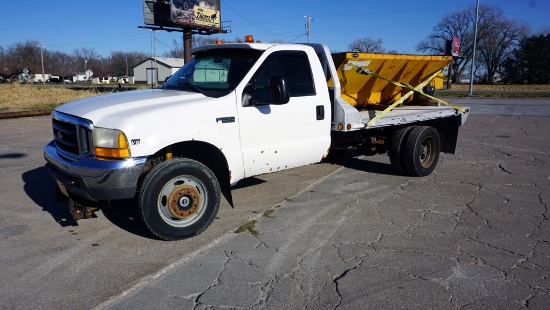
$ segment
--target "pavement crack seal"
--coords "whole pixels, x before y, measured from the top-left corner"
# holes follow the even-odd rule
[[[287,257],[290,246],[301,237],[300,231],[308,229],[314,222],[318,218],[322,216],[325,212],[319,212],[309,217],[306,222],[301,223],[298,233],[291,234],[287,242],[275,250],[275,254],[269,261],[266,267],[262,269],[274,277],[266,283],[261,289],[261,293],[258,299],[260,302],[267,303],[269,299],[274,284],[279,278],[287,276],[285,275],[277,276],[277,271],[284,262]],[[340,172],[346,168],[342,166],[334,171],[316,181],[292,196],[286,199],[275,207],[277,209],[287,206],[292,200],[309,191],[317,185],[327,180]],[[259,221],[265,214],[258,214],[254,220]],[[257,238],[261,237],[261,233],[254,236]],[[285,227],[281,227],[281,231],[285,229]],[[323,239],[326,243],[329,239]]]
[[[343,299],[343,297],[339,289],[339,281],[345,277],[346,277],[349,272],[356,269],[357,267],[358,266],[354,266],[354,267],[347,269],[335,278],[334,277],[333,282],[335,286],[335,291],[338,295],[339,299],[337,305],[334,307],[332,308],[334,309],[338,308],[341,304]]]
[[[504,165],[502,164],[500,164],[498,165],[501,170],[506,173],[511,175],[512,173],[508,171]]]
[[[224,251],[225,256],[226,256],[224,261],[223,262],[219,272],[215,278],[212,282],[205,290],[198,294],[194,300],[194,309],[197,309],[201,304],[200,300],[201,298],[207,291],[221,283],[220,279],[222,275],[227,268],[228,263],[233,259],[235,259],[234,252],[232,251]]]
[[[544,194],[536,182],[534,185],[539,191],[538,195],[537,193],[537,197],[538,199],[540,204],[544,207],[544,211],[541,215],[543,220],[545,221],[549,219],[548,214],[549,213],[548,204],[543,201],[542,194]],[[542,222],[539,226],[539,229],[542,224]]]

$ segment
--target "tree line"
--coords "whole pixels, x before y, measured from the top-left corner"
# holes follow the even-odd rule
[[[29,70],[32,74],[42,74],[42,62],[44,65],[44,73],[59,76],[73,76],[91,69],[94,77],[115,77],[132,75],[132,67],[149,58],[148,54],[141,52],[129,52],[115,51],[110,53],[110,55],[105,57],[98,54],[94,48],[85,48],[85,47],[74,49],[72,54],[56,51],[52,51],[42,46],[39,41],[33,40],[29,40],[6,46],[0,46],[0,76],[6,79],[11,77],[20,73],[25,69]]]
[[[492,83],[496,82],[513,83],[545,84],[550,83],[550,26],[539,30],[534,35],[526,22],[507,18],[502,9],[496,6],[480,5],[479,12],[474,74],[476,82]],[[33,40],[4,47],[0,46],[0,75],[6,77],[27,68],[33,73],[41,73],[41,52],[44,59],[44,72],[56,75],[73,75],[91,69],[95,76],[123,76],[131,74],[131,68],[148,58],[147,54],[140,52],[112,52],[108,57],[102,57],[92,48],[77,48],[71,54],[43,49],[39,42]],[[461,82],[463,76],[470,76],[471,63],[474,58],[474,34],[476,15],[476,7],[472,6],[467,9],[446,14],[434,27],[430,34],[415,47],[417,52],[432,54],[444,54],[447,41],[457,36],[460,40],[460,55],[453,60],[453,83]],[[350,43],[348,47],[351,52],[382,53],[398,54],[395,50],[386,51],[383,47],[383,40],[363,37]],[[172,42],[173,46],[168,52],[163,53],[163,57],[183,58],[183,43],[181,38]],[[221,38],[215,37],[194,35],[193,47],[216,43]],[[232,40],[221,39],[222,42],[241,42],[245,40],[238,37]],[[282,40],[276,40],[271,43],[282,43]]]
[[[52,51],[41,46],[40,42],[35,40],[28,40],[5,46],[0,46],[0,77],[8,79],[22,73],[25,68],[32,74],[42,74],[42,62],[44,66],[44,73],[56,76],[73,76],[91,69],[94,77],[116,77],[133,75],[133,67],[151,57],[147,53],[114,51],[105,57],[98,54],[94,48],[75,48],[71,54],[57,51]],[[174,39],[172,48],[160,56],[171,58],[183,58],[183,42]],[[194,35],[193,40],[193,46],[199,46],[216,43],[217,37]],[[240,38],[236,38],[232,41],[222,40],[222,42],[245,42]]]
[[[510,57],[506,58],[503,64],[504,72],[503,81],[518,84],[550,84],[550,33],[545,35],[541,34],[523,38],[519,43],[518,47],[513,50]]]
[[[474,81],[489,83],[499,82],[510,83],[546,84],[550,83],[550,28],[540,29],[538,34],[530,35],[531,29],[525,22],[507,18],[502,9],[496,6],[480,5],[479,10],[477,40],[475,56]],[[452,81],[456,83],[461,81],[463,75],[470,76],[471,62],[474,56],[474,34],[476,14],[476,7],[472,6],[464,10],[455,12],[445,15],[428,36],[416,46],[416,50],[423,53],[442,54],[446,52],[446,42],[457,36],[460,41],[460,52],[453,62],[454,73]],[[351,42],[348,47],[351,51],[370,53],[386,53],[382,40],[364,37]],[[398,53],[395,51],[389,51],[387,53]]]

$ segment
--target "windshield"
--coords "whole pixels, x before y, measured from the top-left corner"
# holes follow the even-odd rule
[[[187,90],[200,92],[209,97],[221,97],[233,91],[256,61],[262,52],[257,50],[243,49],[218,49],[203,51],[195,54],[193,59],[185,65],[163,83],[159,88],[168,89]]]

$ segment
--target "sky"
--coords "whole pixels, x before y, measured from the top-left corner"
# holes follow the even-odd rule
[[[251,34],[257,40],[268,42],[275,40],[298,43],[307,41],[306,16],[311,16],[311,42],[327,44],[333,51],[347,51],[351,42],[362,37],[382,39],[384,48],[402,53],[415,53],[416,45],[427,37],[444,15],[476,5],[476,0],[395,0],[391,1],[375,0],[342,1],[313,0],[221,0],[221,21],[230,21],[232,33],[216,35],[222,39],[231,40]],[[137,27],[144,26],[143,11],[143,0],[34,0],[16,1],[0,0],[3,16],[0,20],[0,46],[5,47],[14,43],[36,40],[47,50],[71,53],[78,48],[94,48],[99,55],[106,56],[115,51],[132,52],[144,52],[153,56],[152,31]],[[534,31],[550,27],[550,0],[479,0],[480,4],[497,6],[503,9],[506,17],[527,22]],[[173,40],[181,38],[181,33],[156,31],[156,55],[160,56],[171,49]]]

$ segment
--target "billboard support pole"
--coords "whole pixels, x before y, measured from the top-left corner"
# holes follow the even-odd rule
[[[155,30],[153,30],[154,49],[154,80],[152,85],[154,84],[158,84],[158,75],[157,62],[156,45],[156,39]]]
[[[184,49],[184,63],[188,63],[191,60],[191,56],[190,51],[192,47],[192,32],[190,28],[185,28],[184,31],[183,35]]]

